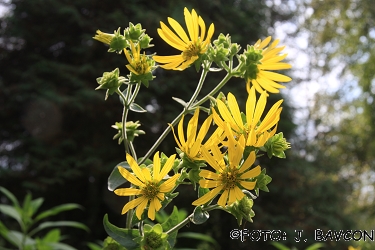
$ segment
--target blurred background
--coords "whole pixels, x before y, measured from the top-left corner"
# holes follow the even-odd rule
[[[270,193],[261,192],[253,208],[255,212],[254,222],[239,226],[233,216],[217,210],[210,214],[210,219],[203,225],[190,224],[179,231],[204,233],[214,238],[218,244],[178,238],[176,247],[203,249],[275,249],[269,241],[231,240],[228,233],[234,228],[281,230],[287,234],[285,245],[302,249],[314,243],[314,230],[374,230],[375,139],[375,44],[375,6],[371,0],[299,0],[293,1],[271,0],[246,0],[162,1],[125,0],[113,1],[89,0],[0,0],[0,185],[8,189],[20,200],[30,191],[34,197],[45,197],[41,211],[63,203],[79,203],[85,208],[60,214],[53,219],[78,221],[90,227],[90,233],[78,229],[62,228],[62,234],[69,236],[64,242],[78,249],[87,249],[86,243],[104,239],[106,235],[102,223],[104,214],[108,214],[111,222],[120,227],[125,226],[125,216],[119,215],[127,198],[117,196],[107,190],[107,179],[115,165],[125,159],[123,147],[111,138],[118,132],[110,127],[121,119],[122,106],[115,95],[104,101],[105,91],[96,91],[96,78],[118,66],[123,75],[127,75],[125,55],[109,54],[105,45],[92,39],[97,29],[109,33],[132,24],[141,23],[153,40],[154,47],[147,52],[167,56],[177,52],[158,37],[156,30],[170,16],[183,24],[183,8],[195,9],[208,25],[215,23],[214,40],[221,33],[231,35],[232,41],[241,44],[242,48],[270,35],[286,44],[287,61],[294,67],[285,73],[293,78],[279,96],[272,94],[270,104],[284,97],[282,117],[278,128],[292,144],[286,159],[260,158],[260,164],[274,180],[268,185]],[[150,112],[143,114],[130,113],[129,120],[139,120],[146,135],[135,139],[135,145],[138,155],[143,155],[182,108],[171,99],[172,95],[184,99],[192,93],[199,77],[193,67],[178,73],[158,69],[148,89],[143,87],[136,101]],[[189,187],[182,187],[174,203],[189,213],[193,211],[194,191]],[[221,91],[234,93],[244,109],[246,99],[245,83],[242,79],[233,79]],[[347,249],[349,245],[362,245],[362,249],[375,249],[374,245],[365,246],[363,242],[353,242],[328,240],[323,249]],[[169,155],[175,153],[174,137],[170,135],[158,149]],[[208,76],[203,94],[224,77],[220,72]],[[302,230],[307,242],[294,241],[295,230]],[[0,214],[1,222],[10,227],[16,225],[12,219]],[[0,203],[9,204],[7,198],[0,193]],[[0,237],[0,246],[9,247]]]

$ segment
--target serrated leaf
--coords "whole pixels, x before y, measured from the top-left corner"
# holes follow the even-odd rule
[[[171,98],[180,104],[184,107],[188,106],[187,105],[187,103],[181,99],[176,97],[173,97]]]
[[[134,250],[139,249],[139,248],[138,244],[134,241],[134,238],[141,236],[140,235],[138,230],[126,229],[120,228],[112,224],[108,221],[108,216],[106,213],[103,219],[103,223],[105,230],[110,237],[111,237],[121,245],[125,247],[126,249],[130,250]]]
[[[195,224],[201,224],[205,222],[209,219],[209,213],[207,211],[203,211],[201,206],[197,206],[194,211],[193,214],[193,218],[192,216],[191,221]]]
[[[108,189],[109,191],[113,191],[117,188],[123,184],[127,182],[127,181],[120,173],[118,169],[118,167],[123,167],[126,169],[131,171],[129,164],[125,161],[116,165],[111,173],[108,178]]]
[[[142,113],[146,112],[148,112],[144,109],[139,105],[135,103],[131,103],[129,109],[134,112]]]

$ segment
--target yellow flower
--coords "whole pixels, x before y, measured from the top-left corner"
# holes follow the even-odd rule
[[[130,41],[131,48],[131,52],[132,56],[131,57],[127,49],[124,49],[124,52],[129,64],[125,66],[129,69],[129,71],[136,75],[143,75],[149,73],[151,70],[152,66],[144,52],[141,56],[140,51],[140,46],[139,42],[136,47],[132,41]]]
[[[256,155],[253,150],[246,159],[242,163],[241,161],[243,154],[245,141],[243,136],[240,137],[238,141],[235,141],[233,136],[231,136],[231,130],[228,124],[226,131],[228,138],[228,164],[224,158],[224,153],[221,153],[218,145],[212,145],[209,149],[202,145],[202,153],[208,164],[216,170],[216,173],[208,170],[202,170],[199,175],[205,178],[199,181],[200,186],[203,188],[214,188],[191,204],[197,206],[205,204],[215,198],[222,190],[222,193],[217,203],[219,205],[223,207],[243,198],[244,194],[241,189],[253,190],[256,184],[256,181],[250,179],[258,176],[261,172],[261,168],[258,166],[250,170],[249,169],[255,161]]]
[[[288,54],[283,54],[279,55],[278,53],[282,51],[286,46],[277,47],[279,41],[278,39],[274,41],[266,49],[266,46],[271,42],[271,35],[265,39],[263,41],[259,39],[254,45],[253,48],[255,52],[261,53],[261,59],[257,62],[247,64],[247,67],[250,72],[245,73],[245,77],[247,82],[247,86],[248,93],[250,90],[250,83],[254,86],[259,93],[262,93],[263,89],[271,93],[278,93],[280,88],[284,88],[286,87],[276,82],[287,82],[292,81],[290,77],[277,73],[268,70],[280,70],[287,69],[291,68],[291,65],[287,63],[281,62]]]
[[[213,108],[213,118],[216,124],[224,130],[226,125],[223,121],[228,122],[234,133],[237,138],[241,135],[244,135],[246,142],[246,146],[262,147],[267,141],[271,137],[276,133],[277,128],[277,124],[280,118],[280,114],[282,110],[281,104],[284,100],[280,100],[274,104],[263,119],[261,122],[260,119],[264,111],[267,101],[267,93],[263,91],[257,103],[256,96],[255,88],[252,86],[246,104],[246,121],[243,120],[236,98],[232,93],[228,93],[228,108],[223,101],[217,100],[218,109],[221,116],[221,118]],[[269,131],[272,127],[273,131]]]
[[[174,32],[170,29],[162,22],[160,22],[161,26],[157,31],[160,36],[167,44],[183,52],[179,55],[165,56],[153,56],[155,61],[162,64],[160,67],[171,70],[184,70],[195,61],[199,58],[200,55],[204,54],[207,50],[214,32],[214,26],[212,23],[210,26],[207,33],[207,37],[205,39],[206,29],[205,23],[202,17],[197,15],[196,11],[193,9],[191,14],[186,7],[184,10],[185,21],[189,36],[189,38],[180,24],[175,20],[168,17],[168,21]]]
[[[96,31],[97,34],[93,37],[96,41],[97,40],[101,42],[109,45],[114,37],[115,35],[113,34],[105,33],[99,30]]]
[[[355,248],[352,246],[350,246],[349,245],[348,250],[361,250],[361,247],[357,247]]]
[[[178,139],[173,128],[172,129],[173,134],[176,142],[178,146],[186,155],[190,160],[195,161],[202,160],[201,148],[203,140],[207,134],[209,128],[212,121],[212,116],[209,116],[203,123],[197,135],[197,131],[199,114],[199,108],[197,108],[194,113],[193,117],[189,121],[187,129],[187,140],[185,140],[185,135],[183,129],[184,117],[183,115],[178,125]],[[210,138],[206,142],[207,145],[215,142],[216,136],[220,130],[216,130]],[[219,144],[218,140],[216,144]]]
[[[126,156],[127,161],[133,171],[134,175],[124,168],[120,167],[118,168],[122,176],[138,188],[119,188],[114,191],[116,195],[123,196],[130,196],[137,195],[138,197],[125,205],[122,210],[122,214],[123,214],[136,207],[136,216],[140,219],[147,205],[149,205],[148,212],[148,216],[151,220],[155,220],[155,212],[160,210],[162,206],[161,203],[165,198],[165,194],[171,191],[175,186],[176,181],[180,174],[175,175],[164,182],[161,181],[168,173],[172,167],[175,159],[175,155],[170,156],[162,168],[161,167],[161,162],[159,156],[159,151],[154,155],[153,162],[153,171],[151,176],[150,170],[146,168],[141,169],[133,158],[133,157],[128,154]]]

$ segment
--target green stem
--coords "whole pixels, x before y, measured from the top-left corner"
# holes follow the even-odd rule
[[[200,100],[198,102],[194,103],[193,108],[197,107],[201,105],[209,99],[209,97],[213,96],[215,94],[231,79],[232,75],[231,73],[227,73],[227,74],[217,86],[208,94]]]
[[[186,224],[190,222],[194,215],[194,213],[192,213],[186,218],[178,224],[166,232],[168,234],[170,234],[180,229],[186,225]],[[216,204],[217,205],[213,205],[203,208],[202,209],[203,213],[205,211],[210,211],[215,209],[220,208],[220,206]]]
[[[190,100],[187,104],[182,112],[170,123],[171,125],[167,127],[154,144],[145,155],[137,164],[141,164],[153,154],[156,149],[161,143],[169,133],[171,130],[171,126],[175,127],[182,117],[184,115],[189,112],[190,107],[197,97],[202,87],[206,77],[209,71],[209,67],[213,63],[211,62],[204,67],[199,81],[197,87]]]

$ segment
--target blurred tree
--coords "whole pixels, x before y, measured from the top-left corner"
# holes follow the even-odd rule
[[[69,220],[80,220],[93,231],[89,236],[78,232],[71,240],[73,246],[82,247],[83,242],[104,238],[102,220],[104,213],[111,212],[110,219],[115,217],[119,223],[125,219],[118,214],[124,202],[106,190],[106,181],[110,172],[117,163],[124,160],[123,148],[110,138],[117,132],[109,127],[121,118],[121,105],[117,98],[111,97],[104,102],[104,92],[93,90],[97,85],[95,79],[104,72],[119,67],[122,75],[126,75],[124,55],[109,54],[106,47],[92,39],[97,29],[110,33],[119,27],[124,28],[130,23],[141,23],[153,40],[155,47],[148,52],[166,55],[177,53],[159,38],[156,31],[160,21],[165,21],[170,16],[183,23],[183,7],[195,8],[208,24],[215,23],[214,39],[220,33],[231,34],[233,42],[241,43],[242,47],[268,35],[275,21],[287,19],[292,15],[272,10],[277,4],[269,5],[270,1],[204,1],[156,1],[141,1],[57,0],[13,0],[1,2],[8,5],[9,13],[0,19],[0,69],[0,183],[19,197],[24,196],[25,190],[32,190],[35,195],[46,197],[46,207],[71,201],[86,207],[85,215],[77,214]],[[337,186],[331,184],[332,176],[326,176],[323,167],[316,173],[316,165],[288,155],[292,161],[286,160],[281,166],[278,160],[260,162],[274,178],[269,195],[264,193],[255,203],[255,223],[245,227],[256,229],[284,229],[287,225],[291,229],[317,228],[328,221],[334,226],[337,220],[343,219],[339,209],[342,205],[342,200],[334,191]],[[135,146],[139,156],[143,155],[170,122],[181,109],[170,97],[175,96],[183,99],[191,94],[199,77],[194,68],[178,73],[158,69],[155,74],[157,78],[150,83],[150,88],[142,90],[136,102],[150,111],[146,114],[130,114],[130,120],[139,120],[147,134],[135,140]],[[211,235],[218,240],[223,249],[247,249],[250,245],[260,249],[273,249],[268,243],[230,240],[229,232],[238,226],[234,218],[222,212],[212,213],[209,222],[200,226],[193,225],[182,230],[189,231],[199,230]],[[285,102],[279,129],[289,139],[293,134],[292,111]],[[243,108],[246,99],[245,82],[241,79],[234,79],[222,90],[234,92]],[[191,205],[193,190],[181,190],[184,195],[175,200],[180,205],[192,209]],[[167,154],[174,153],[175,142],[170,135],[159,149]],[[220,72],[207,79],[206,86],[214,85],[222,76]],[[330,206],[314,203],[321,199],[323,189],[326,201],[330,201]],[[272,96],[271,106],[280,96]],[[191,242],[181,240],[179,244],[187,244]],[[293,240],[288,234],[289,243]]]
[[[306,12],[311,14],[306,21],[303,28],[309,30],[313,35],[310,40],[313,55],[317,66],[324,74],[339,68],[341,84],[337,91],[317,95],[316,105],[312,112],[312,116],[318,130],[316,145],[324,151],[324,156],[335,159],[338,164],[344,167],[343,175],[349,177],[355,189],[351,199],[353,205],[351,208],[357,211],[358,218],[362,218],[362,227],[371,228],[375,218],[375,213],[373,209],[375,181],[375,160],[374,156],[375,144],[373,139],[375,135],[375,107],[374,103],[375,95],[375,6],[371,0],[317,1],[313,0],[305,5]],[[373,217],[370,221],[368,216]]]

